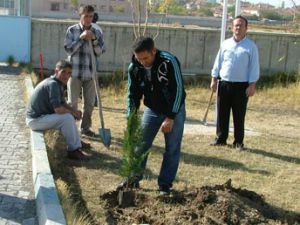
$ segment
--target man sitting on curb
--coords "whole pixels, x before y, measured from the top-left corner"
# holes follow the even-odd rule
[[[84,159],[86,157],[80,149],[83,148],[90,148],[90,144],[82,142],[80,139],[79,132],[76,125],[75,120],[80,120],[82,116],[81,110],[74,111],[70,106],[66,104],[64,97],[64,85],[65,87],[72,73],[72,66],[70,62],[63,60],[57,62],[54,75],[44,80],[36,86],[29,100],[29,103],[27,107],[26,124],[33,130],[41,130],[56,129],[61,131],[66,141],[67,147],[68,158],[78,160]]]

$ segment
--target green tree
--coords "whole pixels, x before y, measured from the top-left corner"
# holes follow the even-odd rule
[[[70,0],[70,2],[71,6],[75,9],[78,9],[78,0]]]
[[[127,180],[130,180],[142,172],[142,169],[141,164],[143,161],[147,153],[141,153],[141,149],[143,144],[142,141],[142,132],[140,116],[136,110],[132,110],[134,111],[129,115],[127,122],[127,127],[124,133],[124,139],[122,155],[123,155],[122,160],[122,165],[120,171],[120,175]]]
[[[176,15],[186,15],[187,13],[187,11],[185,7],[177,2],[178,1],[172,0],[165,0],[160,2],[157,10],[159,13],[166,13]]]
[[[249,20],[257,20],[255,21],[259,20],[259,17],[258,16],[254,14],[255,15],[250,15],[245,17]]]
[[[233,18],[235,15],[235,5],[232,5],[228,7],[228,15],[231,15]]]
[[[282,20],[283,18],[277,11],[273,10],[264,10],[260,12],[260,17],[263,18],[271,20]]]
[[[122,5],[115,5],[111,8],[113,8],[113,12],[124,12],[125,11],[125,7]]]
[[[207,17],[212,16],[213,16],[213,12],[212,12],[211,8],[207,7],[202,7],[197,11],[200,16],[209,16]]]

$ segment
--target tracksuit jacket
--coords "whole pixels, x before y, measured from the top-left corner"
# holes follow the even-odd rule
[[[155,112],[166,116],[169,118],[173,119],[178,112],[182,104],[184,103],[186,95],[183,84],[183,80],[181,71],[180,64],[177,58],[168,52],[158,50],[155,57],[155,60],[151,68],[151,76],[148,76],[145,68],[136,60],[134,56],[132,57],[132,61],[128,69],[128,114],[134,109],[138,109],[142,98],[144,95],[144,105],[148,107]]]

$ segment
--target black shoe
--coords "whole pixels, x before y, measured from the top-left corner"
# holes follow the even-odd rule
[[[140,188],[139,181],[135,180],[125,180],[118,184],[116,190],[118,191],[123,190],[127,188],[133,189],[133,188],[137,189]]]
[[[234,148],[241,151],[244,150],[244,144],[242,143],[233,143],[232,147],[233,145],[233,149]]]
[[[212,146],[224,146],[228,144],[225,142],[220,141],[216,140],[214,142],[209,145]]]
[[[170,188],[171,187],[167,185],[163,185],[159,187],[159,196],[169,196],[171,192]]]
[[[97,136],[92,130],[88,129],[84,130],[81,130],[81,134],[89,137],[97,137]]]
[[[86,159],[86,157],[83,152],[79,149],[75,149],[77,150],[69,151],[68,150],[67,155],[69,159],[78,160],[82,160]]]
[[[84,149],[91,149],[91,144],[89,143],[83,142],[85,141],[81,141],[81,148]]]

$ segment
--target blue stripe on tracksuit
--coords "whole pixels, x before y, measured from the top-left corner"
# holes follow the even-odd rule
[[[130,99],[129,97],[130,93],[130,89],[131,83],[132,82],[131,79],[130,75],[130,71],[133,66],[133,63],[130,63],[128,67],[128,90],[127,105],[127,116],[129,116],[131,110],[130,107],[131,107],[130,103]]]
[[[176,96],[173,107],[172,112],[176,113],[180,110],[179,109],[182,99],[182,81],[180,69],[177,61],[174,57],[174,56],[167,52],[163,51],[161,51],[161,55],[166,58],[170,60],[173,66],[175,74],[175,77],[177,85],[177,89]]]

